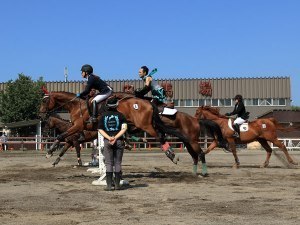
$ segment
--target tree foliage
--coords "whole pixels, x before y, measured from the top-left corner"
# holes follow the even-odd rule
[[[291,106],[291,109],[294,110],[300,110],[300,106]]]
[[[5,123],[9,123],[13,122],[36,119],[38,114],[38,109],[42,98],[41,91],[41,87],[44,83],[42,78],[40,78],[36,81],[32,81],[31,77],[25,75],[21,73],[15,81],[11,80],[8,81],[6,88],[0,95],[0,113],[1,121]]]

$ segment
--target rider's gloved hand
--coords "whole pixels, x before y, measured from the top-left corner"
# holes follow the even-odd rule
[[[78,93],[77,92],[76,97],[80,97],[80,93]]]

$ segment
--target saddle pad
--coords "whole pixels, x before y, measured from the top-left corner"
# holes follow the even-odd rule
[[[248,131],[249,128],[248,123],[244,123],[240,125],[240,132],[244,132]],[[230,119],[228,119],[228,126],[231,130],[235,131],[234,130],[232,126],[232,120]]]
[[[165,115],[175,115],[177,113],[177,109],[164,108],[162,112],[158,113],[160,114]]]

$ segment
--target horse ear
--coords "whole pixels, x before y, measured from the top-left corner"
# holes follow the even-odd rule
[[[45,95],[48,95],[49,93],[45,86],[43,85],[41,88]]]

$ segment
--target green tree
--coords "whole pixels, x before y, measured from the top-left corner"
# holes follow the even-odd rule
[[[36,81],[32,81],[31,77],[25,75],[21,73],[17,75],[20,76],[15,81],[11,80],[8,81],[6,89],[0,95],[0,111],[1,121],[5,123],[9,123],[13,122],[36,119],[38,114],[38,109],[42,98],[41,91],[41,87],[44,83],[42,78],[40,78]]]
[[[291,106],[291,109],[294,110],[300,110],[300,106]]]

